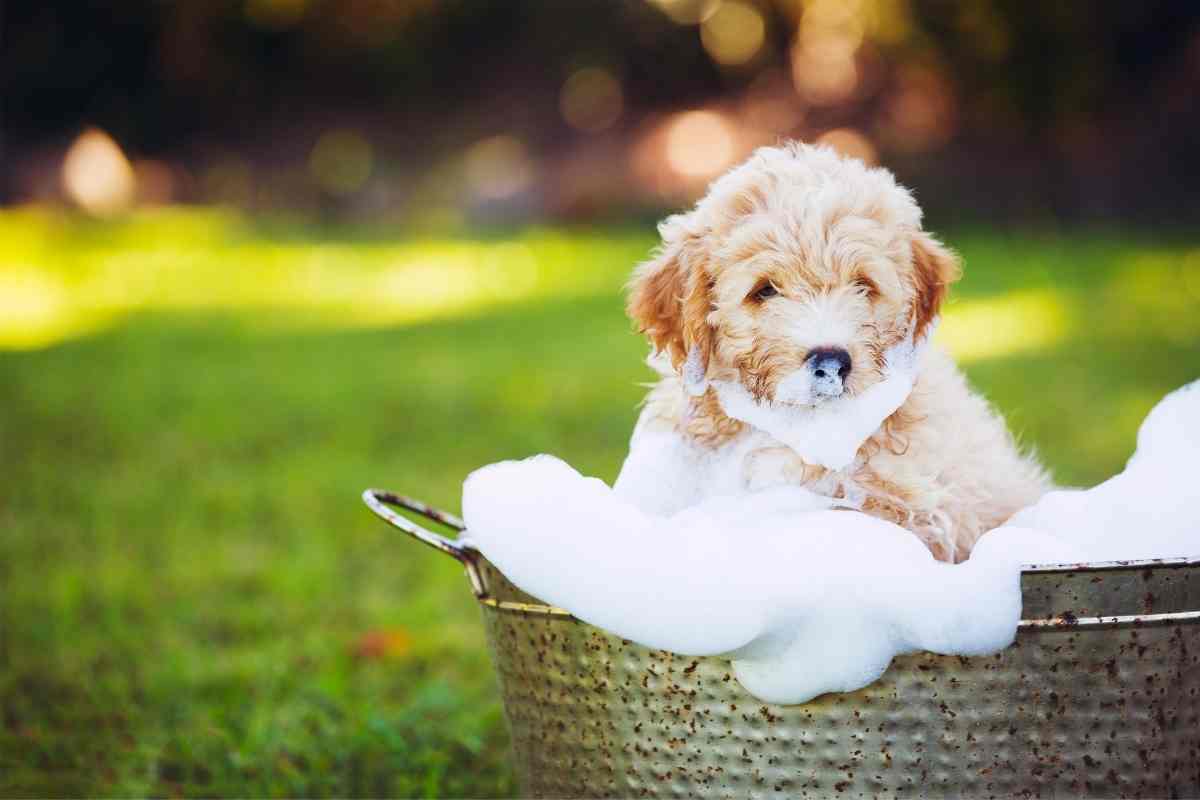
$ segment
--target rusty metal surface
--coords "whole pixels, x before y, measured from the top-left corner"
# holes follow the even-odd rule
[[[1200,611],[1200,579],[1196,562],[1186,559],[1170,559],[1129,562],[1107,562],[1085,565],[1055,565],[1026,567],[1022,575],[1023,615],[1026,619],[1064,619],[1094,617],[1131,616]]]
[[[378,489],[367,489],[362,494],[362,499],[372,512],[389,524],[407,533],[423,543],[458,560],[464,567],[473,591],[478,598],[485,594],[483,582],[476,563],[477,552],[459,542],[429,530],[411,519],[396,512],[392,507],[402,508],[445,526],[459,533],[465,531],[465,524],[457,516],[435,508],[413,498]]]
[[[518,775],[524,794],[535,797],[1182,797],[1200,797],[1200,560],[1036,566],[1022,572],[1024,617],[1014,645],[991,657],[964,658],[921,653],[896,658],[881,680],[855,693],[825,695],[800,706],[763,705],[741,689],[725,659],[686,657],[633,644],[550,608],[518,589],[475,551],[465,551],[477,570],[483,619],[500,681]]]
[[[855,693],[827,695],[801,706],[767,706],[743,692],[723,658],[691,658],[635,645],[538,603],[481,558],[479,564],[488,594],[482,605],[489,643],[499,676],[523,793],[533,797],[1012,797],[1200,797],[1200,612],[1200,562],[1186,561],[1030,569],[1022,577],[1025,616],[1015,645],[992,657],[960,658],[921,653],[897,658],[881,680]]]
[[[1015,645],[992,657],[963,658],[918,654],[897,658],[881,680],[855,693],[827,695],[799,706],[767,706],[743,692],[724,659],[686,657],[633,644],[566,616],[484,605],[483,615],[502,690],[523,793],[535,797],[924,797],[1188,797],[1200,795],[1200,619],[1081,628],[1071,623],[1022,627]],[[1194,591],[1200,571],[1195,563],[1188,571]]]

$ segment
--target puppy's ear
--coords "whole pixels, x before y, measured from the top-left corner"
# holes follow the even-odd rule
[[[913,266],[916,295],[914,306],[915,321],[914,339],[919,341],[927,332],[928,327],[937,317],[950,284],[961,276],[960,261],[955,254],[926,232],[918,231],[912,239]]]
[[[647,336],[657,351],[666,353],[675,369],[680,370],[686,362],[688,381],[698,388],[707,370],[713,339],[713,332],[707,318],[712,308],[711,283],[695,238],[680,230],[683,226],[678,218],[671,218],[659,228],[665,240],[657,256],[638,267],[629,285],[628,312],[640,331]]]

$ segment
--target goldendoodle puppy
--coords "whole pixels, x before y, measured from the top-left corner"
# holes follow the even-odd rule
[[[1002,420],[969,387],[950,358],[934,346],[925,346],[948,286],[961,272],[957,257],[921,228],[921,210],[890,173],[822,148],[795,144],[759,150],[745,163],[718,179],[692,211],[667,218],[659,227],[663,242],[657,256],[635,270],[627,310],[658,353],[650,358],[663,377],[650,392],[615,490],[648,510],[669,513],[711,495],[794,483],[901,525],[920,537],[939,560],[964,561],[979,536],[1037,500],[1050,486],[1042,467],[1017,449]],[[827,435],[864,417],[852,404],[888,379],[895,352],[909,352],[912,374],[892,412],[853,441],[857,449],[848,465],[813,463],[795,437],[780,434],[791,414],[822,409],[814,434]]]

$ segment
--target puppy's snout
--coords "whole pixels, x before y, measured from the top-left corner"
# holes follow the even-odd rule
[[[827,397],[838,397],[844,392],[844,381],[851,371],[852,365],[850,354],[843,348],[830,347],[813,349],[807,358],[806,363],[813,376],[813,388],[817,395]]]

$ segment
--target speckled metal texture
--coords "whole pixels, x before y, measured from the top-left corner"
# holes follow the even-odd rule
[[[1200,797],[1200,559],[1030,567],[1022,574],[1023,620],[1014,645],[991,657],[963,658],[920,653],[897,658],[879,681],[854,693],[825,695],[806,704],[782,707],[760,703],[739,686],[726,659],[689,657],[642,647],[574,619],[518,590],[479,554],[422,530],[420,539],[463,560],[478,596],[501,687],[522,793],[534,797],[1117,797]]]
[[[826,695],[804,705],[782,707],[759,703],[739,686],[724,658],[692,658],[641,647],[542,606],[521,610],[520,604],[537,603],[480,562],[491,602],[483,603],[485,626],[500,680],[523,794],[534,797],[1200,797],[1200,618],[1186,613],[1200,607],[1200,562],[1030,570],[1022,577],[1027,620],[1012,647],[992,657],[961,658],[918,653],[896,659],[881,680],[855,693]]]

